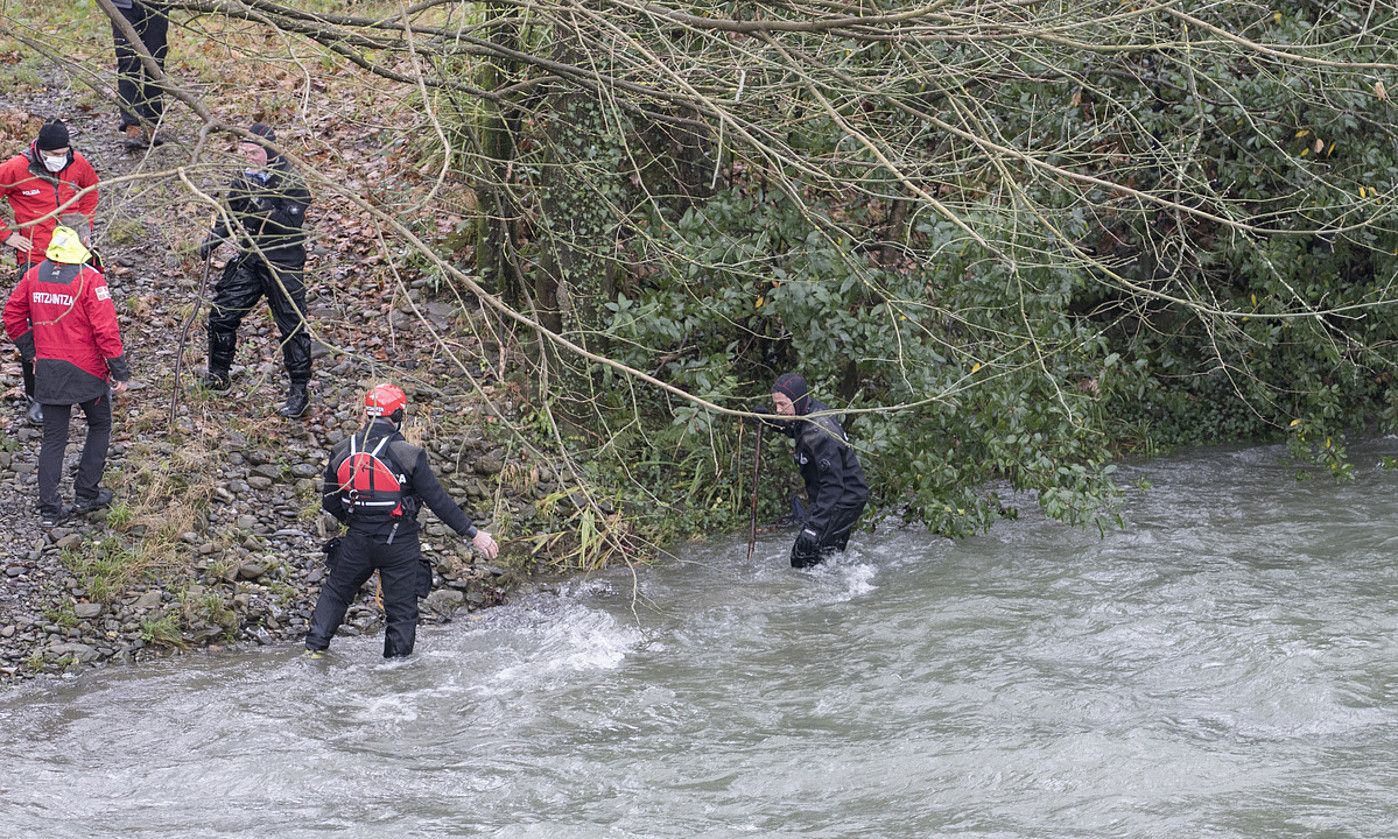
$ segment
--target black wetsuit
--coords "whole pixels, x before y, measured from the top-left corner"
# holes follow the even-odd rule
[[[306,385],[311,375],[311,341],[307,330],[304,276],[305,253],[304,214],[312,200],[303,182],[283,158],[273,158],[264,177],[240,174],[231,184],[225,200],[235,224],[231,230],[221,214],[210,235],[211,242],[232,238],[241,252],[228,262],[217,284],[208,323],[210,372],[218,371],[225,379],[234,361],[238,328],[244,316],[265,295],[279,331],[285,366],[292,385]]]
[[[431,470],[425,451],[405,441],[392,422],[380,418],[354,436],[358,451],[372,451],[385,436],[389,438],[381,457],[404,475],[402,515],[395,516],[385,512],[347,512],[338,478],[339,467],[350,455],[350,439],[346,439],[334,448],[323,476],[323,509],[349,527],[337,551],[337,559],[321,590],[304,645],[313,651],[326,649],[359,588],[379,569],[381,579],[386,625],[383,648],[385,657],[407,656],[413,651],[418,613],[417,599],[430,591],[431,567],[421,555],[416,515],[422,503],[429,507],[441,520],[463,537],[473,538],[478,530],[445,490]]]
[[[799,534],[791,554],[791,566],[800,568],[818,564],[827,551],[844,551],[851,531],[862,513],[868,498],[868,489],[862,469],[842,427],[834,415],[807,418],[805,422],[779,422],[784,433],[797,441],[794,456],[806,487],[808,503]],[[806,413],[826,411],[828,406],[809,398]]]

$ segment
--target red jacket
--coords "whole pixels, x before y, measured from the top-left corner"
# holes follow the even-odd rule
[[[68,212],[80,212],[87,216],[90,222],[94,219],[99,197],[96,189],[99,179],[94,169],[80,153],[70,150],[68,165],[57,173],[50,173],[44,166],[34,143],[29,149],[0,164],[0,195],[9,200],[15,219],[11,227],[0,217],[0,243],[15,231],[31,239],[34,249],[30,252],[17,252],[18,265],[41,262],[59,215]],[[75,201],[73,196],[87,187],[94,187]],[[42,222],[35,221],[46,215]]]
[[[77,404],[108,394],[110,378],[125,382],[130,377],[114,306],[102,274],[87,265],[72,265],[44,260],[24,275],[4,306],[3,319],[6,333],[19,347],[24,357],[35,359],[35,399],[42,404]]]

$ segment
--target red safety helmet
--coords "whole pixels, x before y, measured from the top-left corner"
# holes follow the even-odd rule
[[[405,392],[395,384],[389,383],[382,383],[371,389],[364,398],[365,414],[371,417],[387,417],[391,418],[407,406],[407,398]]]

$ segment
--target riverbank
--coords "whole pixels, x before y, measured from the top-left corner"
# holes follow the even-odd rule
[[[196,316],[175,378],[182,333],[207,285],[193,252],[207,227],[210,210],[192,201],[172,173],[184,170],[201,189],[217,192],[230,174],[190,155],[197,127],[175,119],[170,143],[137,155],[122,149],[114,107],[50,65],[42,77],[0,89],[0,148],[8,155],[24,150],[46,117],[61,116],[104,182],[96,235],[134,369],[133,388],[115,404],[113,440],[105,483],[117,493],[112,508],[43,532],[35,508],[39,430],[26,425],[17,357],[5,353],[0,479],[0,681],[72,672],[109,661],[139,661],[183,650],[294,643],[302,637],[324,573],[320,545],[338,526],[320,511],[320,476],[329,447],[360,425],[362,393],[374,381],[396,379],[411,393],[409,438],[424,443],[446,488],[482,526],[498,534],[505,551],[494,565],[475,562],[467,545],[424,511],[424,550],[437,568],[436,588],[422,604],[425,623],[497,604],[539,558],[531,542],[512,543],[535,520],[539,504],[560,488],[552,472],[523,454],[494,414],[513,409],[498,361],[479,337],[482,315],[472,299],[440,281],[401,272],[364,240],[374,230],[368,215],[321,199],[309,212],[308,302],[314,338],[313,406],[302,420],[277,417],[285,386],[275,326],[261,305],[242,324],[233,390],[217,395],[197,385],[204,358],[203,319]],[[387,190],[417,175],[387,166],[374,130],[329,117],[279,124],[279,141],[316,159],[322,174]],[[347,616],[346,633],[376,632],[383,618],[370,584]],[[86,426],[74,422],[68,463],[75,461]],[[230,102],[229,121],[246,122],[247,103]],[[213,277],[230,254],[225,247],[215,259]]]

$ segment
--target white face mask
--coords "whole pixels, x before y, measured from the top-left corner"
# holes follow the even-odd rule
[[[42,160],[45,167],[49,172],[56,173],[65,168],[68,162],[68,155],[52,156],[45,154],[41,154]]]

